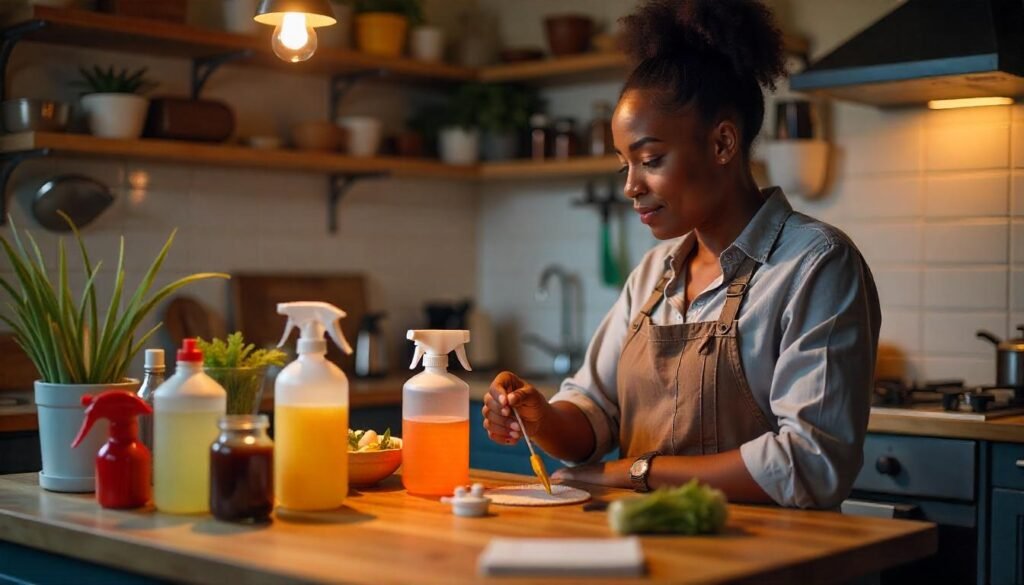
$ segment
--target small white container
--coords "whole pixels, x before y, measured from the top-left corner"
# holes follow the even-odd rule
[[[251,35],[257,34],[260,26],[253,18],[257,11],[260,0],[222,0],[223,19],[226,30],[240,34]]]
[[[380,120],[366,116],[349,116],[336,119],[337,125],[347,130],[347,151],[351,156],[360,157],[370,157],[376,155],[380,146],[382,135],[382,128]]]
[[[767,141],[760,146],[771,183],[780,187],[789,195],[799,195],[809,199],[819,195],[824,187],[827,174],[829,147],[828,141],[814,139],[788,139],[786,140]]]
[[[439,147],[441,158],[446,164],[465,165],[475,164],[479,159],[479,151],[480,135],[478,129],[464,129],[460,127],[449,127],[442,130],[439,135]]]
[[[444,37],[443,32],[440,28],[432,26],[420,26],[413,29],[410,36],[410,52],[414,59],[427,62],[438,62],[443,59],[444,49]]]
[[[141,136],[146,117],[149,102],[148,98],[134,94],[122,93],[94,93],[85,95],[81,99],[82,107],[86,114],[90,131],[94,136],[107,138],[134,139]]]

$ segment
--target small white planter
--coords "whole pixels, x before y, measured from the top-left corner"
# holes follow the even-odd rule
[[[439,148],[441,157],[444,162],[449,164],[464,165],[475,164],[479,159],[479,149],[480,137],[478,128],[467,130],[460,127],[451,127],[442,129],[439,135]]]
[[[336,119],[336,124],[346,130],[347,136],[347,151],[351,156],[360,157],[370,157],[376,155],[380,147],[382,136],[382,128],[380,120],[372,117],[362,116],[349,116]]]
[[[81,99],[83,109],[86,113],[90,130],[92,134],[99,137],[110,138],[133,139],[141,136],[146,117],[149,102],[147,98],[133,94],[119,93],[94,93],[85,95]]]
[[[811,139],[788,139],[766,142],[759,147],[767,167],[769,178],[772,184],[781,187],[787,195],[798,195],[808,198],[813,198],[820,194],[825,185],[827,175],[829,152],[829,143],[823,140]]]
[[[440,28],[431,26],[420,26],[413,29],[410,36],[410,48],[413,58],[417,60],[429,62],[438,62],[442,60],[444,52],[444,37],[443,32]]]
[[[81,403],[82,396],[89,394],[95,395],[108,390],[122,390],[134,392],[139,388],[139,380],[130,380],[117,384],[54,384],[35,381],[35,393],[42,461],[42,470],[39,475],[40,486],[49,491],[86,493],[95,491],[95,474],[94,463],[96,454],[108,437],[108,424],[104,419],[96,423],[85,439],[77,448],[72,448],[71,444],[82,424],[84,417],[84,409]]]

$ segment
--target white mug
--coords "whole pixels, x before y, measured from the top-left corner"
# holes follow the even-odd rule
[[[439,28],[431,26],[420,26],[412,30],[410,41],[412,56],[417,60],[431,62],[438,62],[442,60],[444,49],[444,40],[443,31]]]
[[[380,120],[366,116],[347,116],[336,119],[336,123],[347,131],[348,137],[348,154],[358,157],[367,157],[374,156],[379,149],[382,135],[382,129]]]

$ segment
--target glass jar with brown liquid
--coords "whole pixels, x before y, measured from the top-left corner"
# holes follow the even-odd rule
[[[210,508],[212,515],[221,520],[237,522],[264,522],[269,520],[274,506],[273,471],[273,443],[267,434],[269,423],[267,415],[227,415],[219,420],[220,435],[211,447],[210,468]]]

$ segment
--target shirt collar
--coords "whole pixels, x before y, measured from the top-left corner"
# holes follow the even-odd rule
[[[766,200],[735,241],[723,251],[723,257],[726,251],[734,247],[738,249],[744,254],[761,264],[765,263],[786,221],[793,210],[782,190],[776,186],[761,190]],[[696,240],[695,234],[691,231],[682,237],[678,246],[665,259],[665,270],[671,269],[674,275],[679,273],[683,263],[694,247]]]

